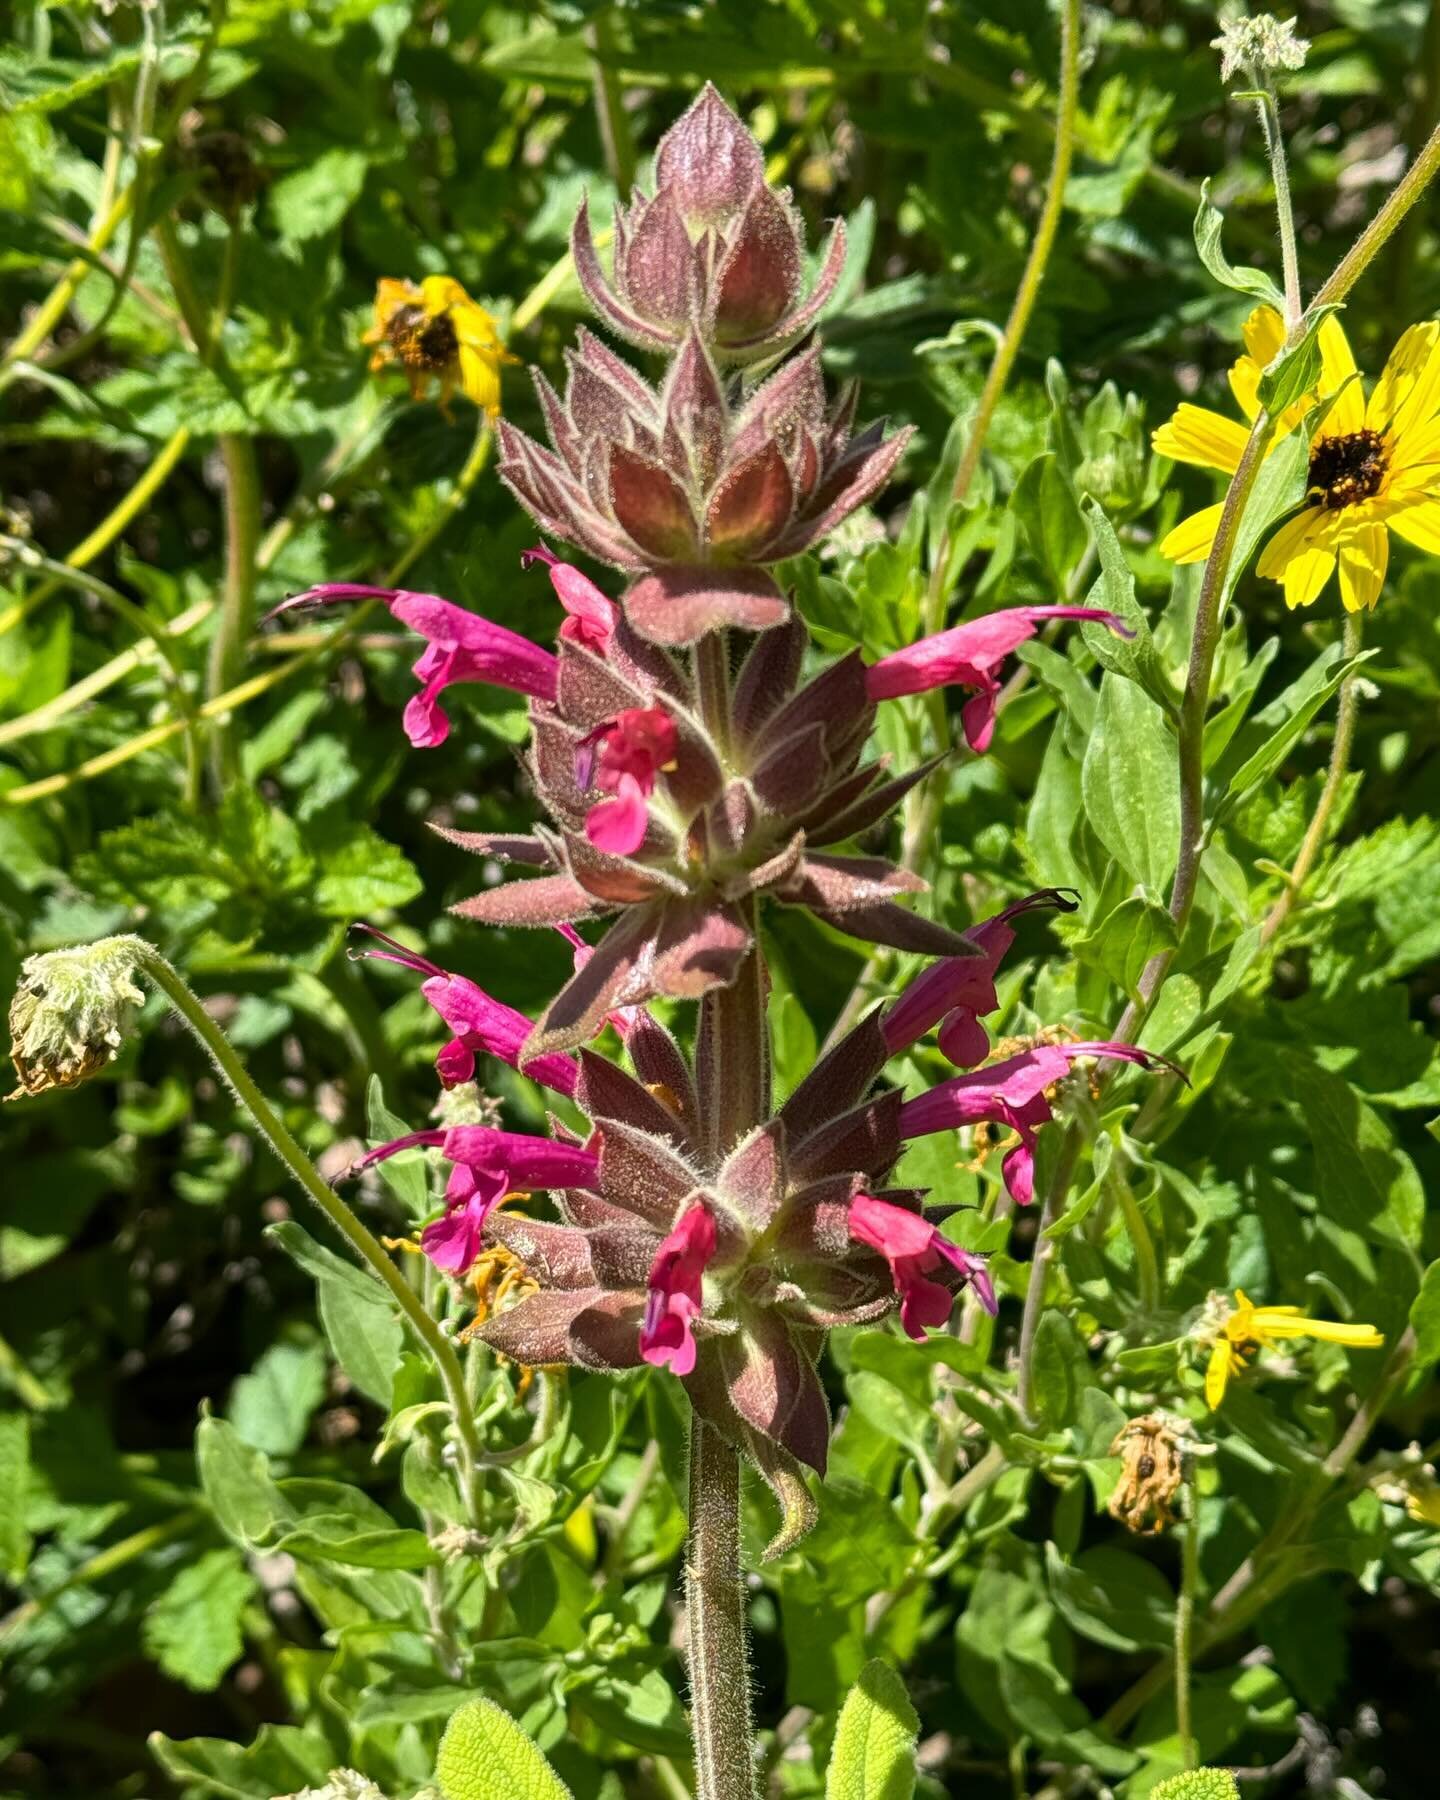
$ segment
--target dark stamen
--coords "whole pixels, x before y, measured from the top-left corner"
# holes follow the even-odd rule
[[[1388,465],[1383,437],[1376,431],[1365,429],[1350,434],[1319,439],[1312,448],[1308,476],[1308,493],[1318,496],[1321,505],[1329,511],[1360,503],[1378,492]]]

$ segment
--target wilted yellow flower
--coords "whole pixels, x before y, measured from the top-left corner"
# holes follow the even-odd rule
[[[413,398],[423,397],[433,376],[440,380],[440,404],[443,410],[456,386],[492,419],[500,413],[501,366],[520,362],[502,346],[494,318],[448,276],[431,275],[418,284],[386,277],[377,284],[373,324],[362,341],[378,345],[369,365],[375,371],[397,361],[406,373]]]
[[[1358,1348],[1379,1347],[1385,1338],[1371,1325],[1309,1319],[1295,1306],[1256,1307],[1240,1289],[1235,1291],[1235,1306],[1220,1323],[1215,1334],[1205,1377],[1205,1398],[1212,1411],[1219,1407],[1231,1377],[1244,1371],[1247,1358],[1257,1349],[1282,1340],[1306,1337]]]

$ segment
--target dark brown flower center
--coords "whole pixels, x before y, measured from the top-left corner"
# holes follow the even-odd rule
[[[458,340],[449,314],[428,315],[420,305],[408,305],[396,309],[386,325],[386,334],[392,349],[405,367],[418,372],[441,372],[454,362],[458,348]]]
[[[1326,509],[1333,510],[1356,504],[1376,494],[1388,467],[1383,436],[1373,430],[1363,429],[1346,435],[1319,439],[1312,448],[1308,476],[1308,489]]]

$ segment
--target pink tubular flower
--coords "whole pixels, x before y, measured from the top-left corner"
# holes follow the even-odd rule
[[[896,1290],[901,1296],[900,1316],[904,1330],[913,1340],[923,1340],[925,1328],[944,1326],[950,1315],[954,1295],[945,1287],[927,1277],[947,1262],[966,1278],[984,1309],[993,1316],[999,1310],[985,1258],[953,1244],[923,1217],[862,1193],[852,1200],[849,1213],[850,1237],[878,1251],[888,1261]]]
[[[716,1249],[716,1231],[713,1218],[704,1202],[698,1201],[689,1206],[662,1242],[650,1270],[646,1308],[639,1339],[642,1358],[656,1367],[668,1364],[676,1376],[691,1374],[696,1362],[696,1348],[691,1321],[703,1308],[703,1272]]]
[[[453,1166],[447,1186],[445,1215],[423,1228],[421,1248],[437,1267],[448,1273],[464,1273],[479,1255],[483,1225],[496,1204],[509,1193],[538,1188],[593,1188],[598,1177],[598,1157],[594,1152],[544,1139],[483,1126],[458,1126],[417,1131],[371,1149],[351,1167],[354,1174],[405,1150],[420,1147],[438,1148]]]
[[[581,788],[597,787],[613,796],[591,807],[585,821],[585,837],[599,850],[620,855],[631,855],[643,842],[648,822],[648,801],[660,772],[674,767],[678,744],[677,728],[664,709],[654,706],[624,710],[581,740],[576,759],[576,781]]]
[[[543,544],[522,552],[521,567],[527,569],[538,561],[548,567],[553,588],[568,616],[560,626],[559,635],[562,639],[576,643],[602,657],[606,654],[620,618],[620,608],[577,568],[560,560]]]
[[[944,958],[913,980],[886,1014],[882,1026],[888,1052],[894,1054],[913,1044],[940,1023],[939,1045],[945,1055],[959,1067],[969,1068],[981,1062],[989,1051],[988,1035],[977,1020],[999,1006],[994,981],[1001,961],[1015,940],[1010,920],[1035,908],[1050,907],[1073,913],[1079,902],[1070,889],[1050,888],[1026,896],[963,933],[981,952],[980,956]]]
[[[959,684],[977,690],[961,711],[963,728],[970,748],[979,753],[988,748],[993,732],[1000,683],[993,672],[1005,657],[1034,635],[1041,623],[1052,618],[1100,621],[1122,636],[1133,636],[1135,632],[1116,615],[1101,608],[1055,605],[1000,610],[925,638],[876,662],[867,672],[868,697],[877,701],[923,692],[948,684]]]
[[[414,747],[439,747],[447,738],[451,724],[439,704],[439,696],[451,683],[485,682],[553,702],[557,687],[557,660],[552,652],[511,631],[438,596],[350,583],[321,584],[287,600],[268,616],[298,608],[361,599],[381,599],[396,618],[429,641],[412,669],[423,688],[407,705],[402,723]]]
[[[437,1073],[446,1089],[474,1079],[476,1053],[494,1055],[552,1090],[573,1098],[578,1079],[578,1067],[570,1055],[546,1054],[521,1064],[520,1054],[534,1024],[527,1016],[497,1000],[468,978],[448,972],[369,925],[358,925],[352,928],[365,931],[389,948],[351,952],[356,959],[372,958],[394,962],[426,976],[420,991],[456,1037],[443,1047],[436,1060]]]
[[[1001,1165],[1006,1186],[1018,1205],[1029,1205],[1033,1198],[1033,1163],[1038,1129],[1054,1116],[1047,1090],[1064,1078],[1075,1059],[1104,1058],[1127,1061],[1151,1069],[1163,1067],[1176,1074],[1182,1073],[1163,1058],[1119,1042],[1089,1042],[1073,1044],[1041,1045],[994,1064],[948,1080],[905,1103],[899,1113],[899,1131],[906,1138],[987,1122],[1005,1125],[1018,1133],[1021,1141],[1007,1153]]]

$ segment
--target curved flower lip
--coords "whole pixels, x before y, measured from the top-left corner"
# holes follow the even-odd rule
[[[1100,622],[1123,637],[1134,637],[1134,630],[1116,614],[1099,607],[1055,605],[1003,609],[935,634],[880,659],[867,670],[867,692],[873,702],[927,691],[953,683],[978,690],[962,711],[962,724],[969,748],[979,753],[987,749],[993,734],[1000,685],[993,672],[996,666],[1051,618]]]
[[[716,1250],[717,1235],[714,1218],[703,1200],[689,1206],[660,1245],[649,1272],[646,1307],[639,1340],[642,1359],[655,1366],[669,1365],[673,1373],[683,1377],[693,1372],[697,1354],[692,1322],[703,1307],[703,1272]]]
[[[580,1073],[573,1057],[560,1054],[544,1055],[521,1063],[522,1047],[533,1029],[532,1019],[494,998],[473,981],[444,969],[370,925],[356,922],[350,929],[367,933],[388,948],[349,951],[352,960],[375,959],[391,961],[425,976],[421,992],[456,1037],[440,1051],[436,1065],[443,1084],[448,1088],[473,1079],[477,1051],[496,1056],[552,1090],[573,1098]]]
[[[561,560],[542,543],[522,552],[520,560],[522,571],[538,563],[547,566],[553,589],[568,614],[559,631],[560,638],[579,644],[601,656],[608,650],[621,616],[619,607],[576,567]]]
[[[1029,911],[1045,907],[1073,913],[1081,903],[1077,889],[1054,887],[1035,891],[968,929],[963,935],[981,949],[980,957],[943,958],[911,982],[883,1016],[882,1027],[888,1052],[893,1055],[915,1043],[942,1020],[941,1048],[958,1065],[966,1068],[982,1060],[990,1046],[977,1018],[999,1006],[994,981],[999,964],[1015,939],[1009,921]]]
[[[876,1250],[889,1263],[896,1290],[901,1296],[901,1322],[908,1336],[917,1341],[923,1340],[925,1328],[947,1324],[954,1299],[951,1291],[929,1277],[946,1263],[972,1286],[981,1305],[994,1317],[999,1308],[985,1258],[950,1242],[924,1217],[861,1192],[850,1203],[848,1225],[851,1238]]]
[[[1120,1042],[1085,1042],[1072,1044],[1042,1045],[986,1067],[953,1078],[904,1103],[899,1111],[899,1131],[906,1138],[987,1122],[1002,1124],[1017,1132],[1021,1141],[1004,1156],[1002,1168],[1007,1188],[1018,1204],[1028,1205],[1033,1198],[1033,1163],[1038,1129],[1054,1117],[1046,1091],[1065,1076],[1076,1059],[1087,1057],[1127,1061],[1149,1069],[1162,1068],[1185,1081],[1184,1072],[1164,1057]]]
[[[585,836],[596,849],[612,854],[628,857],[642,846],[649,824],[648,803],[660,773],[675,769],[678,746],[677,726],[662,707],[628,708],[588,733],[577,747],[575,774],[578,789],[597,787],[611,796],[589,808],[585,822]]]

